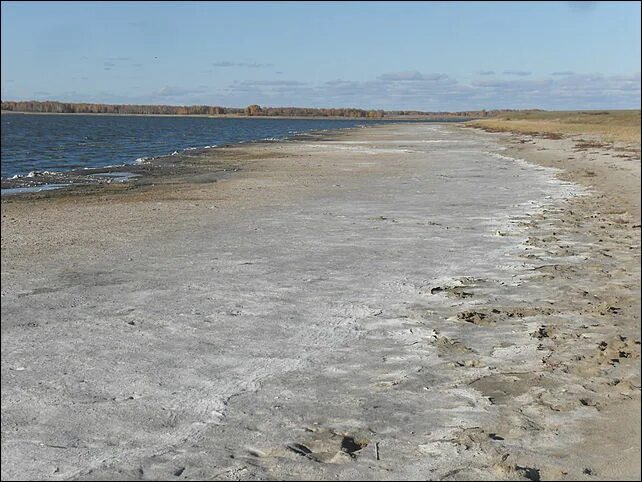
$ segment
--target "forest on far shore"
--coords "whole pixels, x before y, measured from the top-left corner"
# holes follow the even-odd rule
[[[207,115],[216,116],[221,115],[263,117],[336,117],[378,119],[389,117],[466,117],[477,118],[491,116],[503,111],[488,111],[484,110],[457,112],[426,112],[411,110],[396,111],[370,110],[351,108],[312,108],[290,107],[262,107],[256,104],[241,108],[200,105],[181,106],[163,105],[107,104],[91,103],[72,103],[52,101],[2,101],[1,106],[2,111],[44,113],[108,114],[170,115]]]

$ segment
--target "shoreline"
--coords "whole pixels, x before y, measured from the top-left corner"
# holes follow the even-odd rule
[[[149,347],[158,346],[170,361],[189,351],[191,363],[166,366],[168,383],[187,383],[183,410],[175,410],[170,429],[198,446],[181,445],[179,452],[112,454],[117,464],[83,467],[53,461],[60,453],[33,446],[16,436],[3,442],[3,476],[23,465],[20,453],[39,454],[42,463],[21,473],[47,477],[47,467],[64,478],[136,477],[138,468],[159,477],[181,466],[187,478],[297,478],[417,477],[581,480],[593,477],[639,477],[639,462],[624,449],[639,443],[639,165],[604,149],[576,150],[574,140],[549,140],[509,134],[488,134],[454,125],[379,126],[296,143],[280,142],[229,148],[191,160],[193,172],[183,178],[170,175],[152,185],[80,198],[70,195],[2,203],[3,317],[3,335],[3,378],[13,387],[28,375],[39,358],[21,351],[19,343],[45,337],[56,342],[48,353],[64,358],[67,349],[57,330],[83,338],[85,322],[111,340],[97,351],[122,378],[117,386],[131,389],[108,401],[73,378],[64,378],[71,398],[81,403],[100,403],[117,418],[176,403],[167,393],[108,360],[115,346],[136,360],[136,368],[147,374],[147,359],[158,363],[156,351],[128,352],[132,337]],[[214,352],[228,350],[219,337],[237,349],[256,346],[247,357],[234,358],[240,369],[257,359],[257,375],[220,405],[212,395],[225,379],[208,386]],[[16,422],[13,389],[3,387],[3,418],[37,437],[50,437],[50,431]],[[480,152],[471,163],[460,162],[447,143],[424,143],[439,134]],[[195,181],[196,171],[221,169],[226,164],[240,170],[216,183]],[[583,184],[586,194],[561,201],[573,187],[553,180],[549,167],[557,168],[562,181]],[[435,271],[441,260],[430,253],[444,245],[454,264]],[[169,313],[143,300],[156,300],[156,293],[173,300]],[[537,204],[514,205],[522,194],[515,184],[531,191]],[[461,190],[441,211],[431,211],[432,203]],[[73,445],[63,437],[44,442],[67,446],[66,455],[74,457]],[[57,384],[55,369],[42,367],[46,383]],[[290,329],[266,335],[274,320]],[[356,448],[349,457],[340,448],[348,438]],[[609,428],[632,430],[614,441]],[[486,220],[483,202],[500,211]],[[129,430],[130,437],[152,429],[154,424]],[[269,350],[271,338],[284,340],[272,355]],[[83,418],[68,421],[84,434]],[[46,312],[46,323],[28,326]],[[88,373],[84,381],[94,388],[97,381]],[[486,157],[485,148],[507,159]],[[79,305],[87,289],[94,297]],[[143,412],[152,420],[162,410]],[[95,370],[103,366],[88,354]],[[100,343],[94,332],[86,343]],[[172,277],[170,285],[152,281]],[[477,197],[464,198],[474,187]]]
[[[72,193],[76,194],[89,187],[104,186],[113,182],[124,183],[134,187],[139,184],[148,184],[152,178],[175,176],[182,174],[190,169],[181,169],[181,164],[193,157],[204,156],[206,152],[255,145],[267,145],[277,142],[304,142],[311,139],[331,139],[333,135],[366,127],[365,126],[340,127],[333,129],[319,129],[296,133],[275,139],[259,139],[202,147],[189,147],[179,151],[175,150],[171,153],[155,156],[144,156],[129,163],[99,167],[79,168],[61,171],[32,171],[34,175],[18,175],[1,179],[3,198],[44,193]],[[174,169],[167,172],[162,168],[172,165]],[[14,189],[27,189],[23,192],[10,192]],[[374,125],[388,125],[384,120]],[[121,174],[127,175],[123,181]],[[72,115],[86,115],[84,114],[68,114]],[[201,174],[195,171],[195,175]]]

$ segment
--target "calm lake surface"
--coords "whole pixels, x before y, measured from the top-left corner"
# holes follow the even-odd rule
[[[1,176],[5,179],[15,175],[25,175],[32,171],[63,171],[80,168],[101,167],[134,163],[140,159],[177,153],[187,149],[269,139],[281,139],[309,131],[339,129],[378,123],[383,121],[356,119],[241,119],[190,117],[158,117],[95,115],[51,115],[1,114]]]

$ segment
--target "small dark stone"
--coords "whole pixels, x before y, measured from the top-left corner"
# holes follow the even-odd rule
[[[539,469],[528,467],[515,466],[515,469],[523,475],[526,479],[537,482],[541,481],[540,471]]]
[[[358,451],[367,446],[367,443],[357,442],[354,438],[349,436],[345,436],[342,441],[341,446],[342,450],[347,453],[352,454]]]

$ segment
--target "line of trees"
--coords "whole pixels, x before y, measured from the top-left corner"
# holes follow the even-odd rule
[[[2,110],[20,112],[52,113],[119,114],[146,114],[169,115],[238,115],[271,117],[280,116],[300,116],[304,117],[311,116],[334,117],[367,118],[383,118],[386,113],[382,110],[343,109],[345,108],[326,109],[287,107],[262,107],[258,105],[251,105],[244,108],[233,108],[217,106],[196,105],[186,106],[151,105],[108,104],[86,103],[68,103],[53,101],[2,101]]]
[[[118,114],[177,115],[241,115],[256,117],[337,117],[379,119],[386,117],[417,117],[440,118],[459,117],[474,118],[487,117],[502,113],[508,112],[512,110],[498,110],[488,111],[484,110],[457,112],[427,112],[411,110],[388,111],[380,110],[368,110],[352,108],[312,108],[290,107],[262,107],[255,104],[242,108],[235,108],[216,106],[197,105],[185,106],[113,104],[85,103],[69,103],[53,101],[1,101],[1,107],[3,111],[46,113]]]
[[[351,108],[311,108],[289,107],[262,107],[255,104],[246,107],[244,110],[244,115],[249,116],[260,116],[269,117],[276,116],[299,117],[315,116],[316,117],[338,117],[361,118],[366,118],[381,119],[387,114],[382,110],[367,110]]]
[[[476,110],[452,112],[443,111],[429,112],[410,110],[404,110],[388,111],[386,114],[390,116],[426,117],[444,118],[453,117],[473,117],[475,118],[492,116],[502,112],[506,112],[506,110],[487,110]]]
[[[2,101],[1,106],[2,110],[21,112],[53,113],[118,114],[150,114],[173,115],[218,115],[225,114],[234,109],[228,109],[217,106],[206,106],[202,105],[188,106],[146,105],[112,104],[82,103],[66,103],[54,101]],[[242,112],[241,108],[235,110]]]

